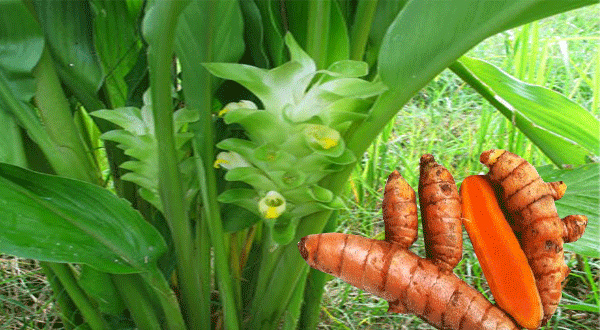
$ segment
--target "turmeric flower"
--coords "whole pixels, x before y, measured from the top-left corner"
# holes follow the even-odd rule
[[[246,161],[241,155],[235,152],[220,152],[217,156],[215,161],[213,165],[215,169],[221,167],[227,170],[230,170],[234,168],[243,167],[249,167],[252,165]]]
[[[265,219],[274,219],[279,217],[286,209],[286,201],[284,197],[279,193],[275,191],[270,191],[258,202],[259,210],[262,215]]]

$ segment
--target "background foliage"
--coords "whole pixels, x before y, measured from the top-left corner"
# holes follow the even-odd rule
[[[563,305],[548,327],[591,328],[598,316],[598,185],[600,69],[598,46],[597,5],[503,32],[465,53],[482,40],[503,30],[594,2],[505,1],[501,2],[335,1],[294,2],[252,1],[66,1],[12,1],[0,3],[0,122],[6,132],[0,140],[0,161],[15,165],[0,165],[0,252],[37,259],[55,292],[51,300],[47,289],[21,271],[32,267],[11,258],[2,283],[2,327],[137,328],[313,328],[321,321],[322,328],[415,327],[422,322],[411,316],[385,314],[385,304],[336,281],[330,282],[321,308],[321,296],[327,276],[307,269],[294,244],[305,234],[323,231],[345,231],[375,238],[381,235],[379,204],[386,175],[396,167],[416,188],[418,157],[430,152],[461,181],[465,176],[481,172],[478,153],[489,148],[503,148],[518,153],[536,165],[546,180],[565,179],[570,189],[558,205],[560,214],[583,213],[591,217],[586,237],[568,247],[568,265],[574,269],[567,282]],[[467,242],[465,257],[457,269],[460,276],[491,298],[480,270]],[[49,312],[56,302],[62,322]],[[50,177],[23,168],[59,175]]]

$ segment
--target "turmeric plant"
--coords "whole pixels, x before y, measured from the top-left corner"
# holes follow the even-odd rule
[[[555,312],[562,294],[561,284],[570,271],[564,261],[563,244],[576,241],[582,236],[587,224],[587,217],[583,215],[570,215],[562,219],[558,215],[554,201],[562,198],[567,186],[562,182],[547,183],[542,180],[534,167],[519,156],[503,150],[489,150],[482,153],[480,161],[489,167],[488,179],[501,190],[501,203],[505,209],[510,224],[518,239],[535,277],[544,312],[542,324],[546,324],[549,319]]]
[[[55,292],[65,328],[118,329],[214,329],[274,329],[313,328],[318,316],[320,283],[306,283],[310,271],[291,242],[335,224],[331,216],[342,205],[340,196],[351,172],[378,133],[418,91],[450,65],[460,60],[461,76],[472,84],[497,80],[474,70],[481,64],[458,59],[483,39],[512,27],[599,1],[595,0],[465,2],[399,1],[388,7],[384,1],[219,1],[5,0],[0,2],[0,120],[7,128],[0,137],[0,161],[78,181],[68,181],[68,189],[61,188],[60,180],[47,180],[31,171],[21,170],[19,182],[11,181],[9,171],[0,173],[0,252],[44,260],[43,268]],[[577,132],[596,132],[597,119],[587,120],[587,110],[549,92],[518,88],[515,81],[503,79],[512,93],[544,105],[546,100],[559,100],[541,108],[525,107],[503,94],[511,109],[544,113],[550,108],[560,109],[564,117],[527,116],[526,124],[517,116],[517,127],[544,126],[543,135],[533,129],[531,139],[568,155],[583,145],[596,145],[597,138],[573,133],[555,122],[578,128]],[[89,239],[114,254],[115,227],[125,240],[148,242],[154,251],[138,250],[141,244],[130,244],[119,254],[134,257],[137,266],[126,271],[116,269],[114,259],[90,247]],[[390,243],[403,236],[402,225],[414,236],[416,206],[410,200],[405,207],[412,213],[390,229]],[[458,303],[483,298],[466,289],[466,297],[454,297]],[[447,262],[446,257],[421,261],[436,274],[434,262]],[[21,215],[33,214],[26,223],[13,216],[18,208]],[[19,209],[14,198],[16,184],[21,184]],[[113,198],[97,203],[98,190]],[[27,182],[42,180],[44,190],[35,188]],[[86,239],[76,233],[89,224]],[[588,158],[598,157],[598,150],[589,148]],[[439,277],[458,284],[451,273]],[[144,230],[132,231],[127,228],[143,223]],[[497,100],[487,89],[480,94]],[[448,314],[444,324],[456,324]],[[405,242],[407,248],[414,239],[411,235]],[[563,137],[568,143],[554,144]]]
[[[484,176],[475,175],[465,178],[462,183],[460,192],[461,196],[464,224],[483,272],[496,302],[502,309],[512,316],[519,325],[529,329],[535,329],[539,327],[543,316],[541,301],[535,282],[535,278],[516,237],[503,214],[491,185]]]
[[[397,238],[403,235],[397,228],[391,225],[391,218],[406,219],[414,219],[416,206],[412,189],[397,172],[393,172],[388,179],[386,186],[383,207],[384,220],[386,227],[386,239],[382,241],[353,235],[338,233],[330,233],[310,235],[301,239],[298,245],[301,255],[311,267],[338,277],[352,285],[383,298],[389,302],[389,311],[396,313],[410,313],[418,316],[437,328],[444,329],[518,329],[517,325],[499,308],[493,305],[480,293],[454,275],[451,270],[454,262],[445,260],[455,258],[446,256],[434,248],[430,250],[432,255],[425,260],[407,249],[413,241],[412,231],[408,231],[405,241]],[[443,175],[446,179],[440,186],[450,185],[453,180],[451,175],[442,167],[434,163],[432,155],[425,155],[421,159],[424,164],[421,179]],[[440,237],[427,244],[456,246],[457,237],[450,235]],[[442,194],[429,192],[424,195],[433,206],[435,197],[443,205],[447,197]],[[451,218],[459,219],[457,226],[460,231],[460,204]],[[459,200],[455,185],[453,189],[446,189],[456,193],[451,195],[450,199]],[[400,206],[391,206],[391,200],[401,201]],[[426,236],[431,228],[423,226]]]

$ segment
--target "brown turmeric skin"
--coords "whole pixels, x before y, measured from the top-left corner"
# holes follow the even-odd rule
[[[404,248],[410,247],[417,238],[418,220],[415,191],[410,186],[402,177],[398,171],[393,171],[388,177],[385,187],[382,205],[382,212],[385,228],[385,240],[399,245]]]
[[[479,160],[489,168],[488,176],[491,182],[499,188],[501,192],[500,203],[504,206],[508,220],[515,233],[532,269],[543,306],[544,314],[542,325],[546,324],[556,310],[562,294],[562,288],[561,284],[570,271],[564,261],[563,243],[577,240],[583,233],[587,224],[587,217],[580,215],[572,215],[560,220],[554,202],[563,196],[567,186],[562,182],[547,183],[542,180],[534,167],[517,155],[503,150],[491,150],[483,152]]]
[[[414,191],[404,180],[399,173],[393,172],[387,180],[382,206],[386,232],[385,241],[376,240],[358,236],[338,233],[331,233],[311,235],[302,238],[298,245],[301,255],[311,267],[338,277],[350,284],[387,300],[390,312],[415,314],[439,329],[471,330],[486,329],[518,329],[517,325],[500,309],[489,302],[484,296],[454,275],[451,270],[456,263],[455,253],[444,254],[445,248],[451,246],[453,251],[457,251],[457,244],[462,249],[460,214],[460,204],[449,213],[436,207],[429,217],[444,221],[448,218],[457,219],[458,234],[451,228],[452,235],[446,236],[440,234],[436,240],[431,240],[430,244],[441,244],[441,249],[431,249],[432,258],[424,259],[407,250],[416,238],[417,215]],[[439,191],[451,191],[450,205],[458,201],[458,195],[452,177],[436,164],[430,154],[423,163],[426,170],[422,176],[427,177],[423,191],[438,195],[421,197],[432,206],[448,205],[447,194]],[[454,189],[444,189],[442,185],[450,185],[450,181]],[[444,237],[451,237],[450,242],[444,241]],[[424,231],[435,229],[430,227],[424,227]],[[431,175],[428,171],[437,172]],[[449,263],[446,258],[452,259]]]
[[[446,272],[429,260],[420,257],[394,243],[341,233],[326,233],[306,236],[298,244],[301,255],[311,267],[338,277],[350,284],[389,301],[389,311],[397,313],[410,313],[418,316],[439,329],[471,330],[502,329],[518,329],[515,323],[501,310],[493,305],[481,294],[450,272]]]
[[[424,154],[420,160],[420,177],[418,190],[426,253],[426,258],[430,260],[435,264],[440,266],[443,270],[450,271],[458,264],[462,257],[461,205],[456,184],[450,172],[444,167],[437,163],[431,154]]]

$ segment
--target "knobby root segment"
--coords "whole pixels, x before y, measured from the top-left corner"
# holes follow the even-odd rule
[[[489,168],[488,177],[491,183],[501,190],[500,202],[506,211],[506,215],[516,235],[532,269],[543,306],[544,314],[542,325],[546,324],[556,310],[562,294],[561,284],[568,274],[569,270],[564,261],[563,243],[577,240],[583,233],[587,224],[587,217],[581,215],[571,216],[560,219],[557,212],[554,201],[561,198],[566,190],[566,186],[563,182],[547,183],[542,180],[534,167],[517,155],[503,150],[489,150],[482,153],[480,161]]]
[[[506,312],[513,317],[518,324],[528,329],[536,329],[540,326],[543,315],[541,300],[535,282],[533,273],[514,233],[506,220],[498,203],[492,186],[485,177],[477,175],[465,178],[461,185],[460,194],[462,202],[463,222],[468,233],[477,257],[496,303]]]
[[[453,178],[449,171],[441,165],[437,163],[432,155],[426,154],[420,158],[420,177],[418,190],[426,253],[426,257],[445,271],[451,271],[462,258],[462,238],[461,215],[461,206],[457,187]]]
[[[327,233],[305,236],[298,244],[302,256],[311,267],[338,277],[350,284],[380,297],[390,302],[390,312],[412,313],[439,329],[490,329],[499,330],[518,329],[517,325],[501,310],[493,305],[482,295],[452,273],[444,271],[431,261],[420,257],[392,242],[370,239],[358,236],[339,233]]]
[[[389,176],[385,185],[384,196],[382,204],[382,213],[385,226],[385,240],[391,242],[398,244],[401,248],[407,248],[411,246],[417,238],[418,220],[415,192],[399,173],[398,171],[393,171]]]

